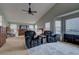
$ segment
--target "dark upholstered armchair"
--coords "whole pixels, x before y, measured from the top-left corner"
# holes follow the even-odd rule
[[[47,43],[56,42],[57,42],[56,35],[57,34],[53,34],[53,36],[51,31],[44,31],[44,36],[45,34]]]
[[[37,34],[33,31],[26,31],[25,34],[25,43],[27,47],[27,48],[31,48],[32,47],[32,43],[34,39],[34,36]]]
[[[53,36],[51,31],[44,31],[44,33],[40,35],[36,36],[36,35],[35,31],[26,31],[25,34],[25,43],[27,48],[31,48],[37,46],[41,44],[43,44],[43,38],[44,40],[43,35],[44,35],[46,39],[46,42],[49,43],[53,42],[57,42],[56,35],[55,33]]]
[[[35,31],[26,31],[25,34],[25,43],[27,48],[31,48],[37,46],[41,44],[41,41],[40,41],[42,38],[38,36],[37,37]]]

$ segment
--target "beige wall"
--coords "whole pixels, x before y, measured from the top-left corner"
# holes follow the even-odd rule
[[[57,4],[48,11],[44,16],[39,19],[39,22],[38,20],[36,24],[38,25],[38,28],[42,27],[43,29],[46,22],[51,22],[51,30],[54,31],[54,20],[57,20],[53,18],[55,18],[55,17],[69,12],[79,9],[79,4],[75,3],[77,4],[71,3],[72,4],[64,3],[59,3],[61,4]]]

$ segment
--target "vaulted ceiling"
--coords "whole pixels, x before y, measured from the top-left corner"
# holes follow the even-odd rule
[[[26,3],[3,3],[5,4],[0,4],[0,8],[5,16],[6,20],[8,20],[10,22],[22,23],[26,23],[33,24],[41,18],[49,9],[55,5],[55,3],[32,3],[31,7],[33,8],[31,9],[38,12],[33,15],[27,15],[21,10],[24,9],[28,10],[28,3],[24,4]]]

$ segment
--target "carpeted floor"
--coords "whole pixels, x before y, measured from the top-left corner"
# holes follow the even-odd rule
[[[28,53],[31,55],[79,55],[79,46],[73,44],[62,42],[57,42],[55,43],[49,43],[45,44],[32,48],[28,50]]]
[[[79,56],[79,46],[77,45],[72,44],[63,42],[51,43],[40,45],[36,47],[30,49],[26,49],[25,47],[25,43],[24,40],[25,42],[24,37],[20,37],[16,38],[17,37],[11,37],[13,38],[8,38],[6,42],[6,44],[3,44],[5,45],[1,48],[0,49],[0,55],[73,55],[71,54],[75,55],[78,54]]]
[[[6,44],[4,44],[4,46],[0,48],[0,55],[23,55],[28,54],[26,51],[25,46],[24,37],[20,37],[16,38],[17,37],[12,37],[7,39]]]

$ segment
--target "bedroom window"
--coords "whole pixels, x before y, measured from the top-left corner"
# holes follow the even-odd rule
[[[50,30],[50,22],[46,22],[48,23],[45,23],[45,30]]]
[[[2,26],[2,16],[0,16],[0,26]]]
[[[29,25],[29,29],[32,30],[34,30],[34,25]]]
[[[35,30],[36,32],[38,28],[36,24],[35,26]]]
[[[55,20],[55,33],[57,34],[61,34],[61,21],[57,20],[56,22]]]
[[[66,22],[66,32],[64,33],[71,34],[79,35],[79,18],[73,18],[71,19],[67,19]]]
[[[18,33],[17,28],[18,30],[17,25],[18,24],[10,24],[11,32],[13,34],[17,37],[18,37]]]

